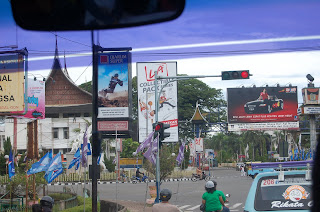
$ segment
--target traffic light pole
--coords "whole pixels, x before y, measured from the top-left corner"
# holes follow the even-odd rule
[[[217,77],[221,77],[221,75],[208,75],[188,76],[174,76],[166,77],[158,76],[158,72],[156,70],[155,73],[155,98],[155,123],[158,124],[159,99],[160,95],[158,96],[158,93],[161,94],[162,91],[165,86],[166,88],[166,85],[172,82],[180,80],[185,80],[195,78]],[[160,195],[160,162],[159,153],[160,149],[159,148],[160,144],[159,137],[158,138],[157,150],[158,148],[156,159],[156,182],[157,196],[155,200],[155,203],[159,203]],[[158,83],[158,79],[170,79],[160,88],[160,92],[158,92]]]

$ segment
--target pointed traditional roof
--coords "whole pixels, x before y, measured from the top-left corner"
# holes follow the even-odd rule
[[[206,123],[204,122],[208,123],[208,122],[204,117],[200,111],[198,101],[196,104],[196,108],[194,113],[191,119],[190,118],[190,122],[195,123]]]
[[[61,64],[59,58],[57,40],[56,36],[56,41],[55,54],[51,71],[48,77],[47,77],[45,89],[46,91],[46,111],[51,112],[50,111],[50,107],[59,107],[57,108],[65,107],[74,108],[73,106],[78,107],[82,105],[86,105],[85,109],[91,108],[92,102],[92,94],[80,88],[73,82],[68,73],[66,67],[66,61],[64,70],[62,69]],[[74,110],[70,112],[75,112]],[[91,112],[90,110],[86,112]]]

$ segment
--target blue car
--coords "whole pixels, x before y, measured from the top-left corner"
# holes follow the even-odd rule
[[[272,211],[287,212],[292,212],[293,210],[296,212],[308,212],[311,210],[312,200],[311,194],[312,184],[310,178],[306,177],[306,170],[302,170],[298,171],[284,171],[284,180],[280,180],[279,176],[280,172],[278,171],[263,173],[258,174],[255,178],[252,184],[248,194],[244,209],[244,212],[268,212]]]

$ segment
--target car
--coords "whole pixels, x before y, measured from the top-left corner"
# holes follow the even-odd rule
[[[252,101],[248,102],[244,105],[244,109],[247,114],[268,113],[268,114],[274,111],[279,110],[283,110],[284,106],[284,103],[282,99],[279,99],[275,96],[269,96],[269,99],[263,100],[259,99]]]
[[[307,173],[307,170],[301,170],[297,171],[282,171],[284,178],[283,182],[279,176],[282,173],[279,171],[269,172],[258,174],[253,181],[247,197],[244,209],[244,212],[258,212],[275,211],[288,212],[293,210],[297,212],[306,212],[310,211],[312,204],[312,199],[311,194],[312,186],[311,179]]]

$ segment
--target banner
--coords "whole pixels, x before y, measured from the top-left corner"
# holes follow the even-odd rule
[[[203,138],[194,138],[195,142],[195,151],[198,153],[203,152]]]
[[[235,88],[227,88],[228,114],[228,124],[234,124],[265,123],[271,123],[288,122],[286,123],[298,122],[297,107],[298,109],[297,94],[297,87],[269,87]],[[279,129],[278,127],[274,129]]]
[[[138,106],[139,128],[139,143],[145,140],[147,136],[151,133],[153,129],[152,124],[155,123],[155,86],[154,82],[155,70],[158,76],[177,76],[177,62],[156,62],[142,63],[138,62],[137,65],[137,75],[138,97]],[[172,82],[167,84],[163,89],[160,94],[160,90],[163,85],[168,82],[168,79],[164,79],[162,80],[158,80],[158,95],[160,95],[158,109],[158,121],[170,124],[170,128],[165,131],[170,133],[170,137],[166,138],[164,142],[178,142],[178,122],[177,99],[177,82]]]
[[[128,118],[131,104],[129,104],[129,95],[131,87],[131,67],[131,52],[111,52],[109,53],[102,53],[98,54],[98,118]]]
[[[45,119],[45,81],[36,80],[29,78],[28,79],[28,93],[27,100],[28,104],[27,108],[27,112],[24,116],[19,116],[17,117],[21,117],[33,119]],[[21,111],[18,113],[22,113],[25,111]]]
[[[25,88],[24,71],[24,65],[23,56],[16,54],[17,55],[12,55],[0,56],[0,96],[0,112],[5,112],[24,111],[24,92]]]
[[[303,104],[306,105],[310,105],[308,104],[314,105],[318,105],[320,104],[320,100],[319,95],[320,92],[319,88],[303,88],[302,90]]]

